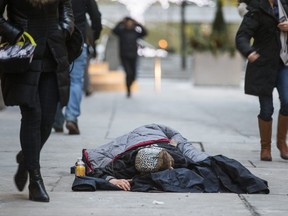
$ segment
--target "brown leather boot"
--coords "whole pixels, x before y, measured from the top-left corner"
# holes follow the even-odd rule
[[[288,148],[286,143],[286,139],[288,128],[288,116],[284,116],[279,113],[278,119],[277,136],[277,148],[279,149],[281,158],[285,160],[288,160]]]
[[[259,118],[258,119],[259,131],[260,135],[261,151],[260,155],[260,159],[263,161],[272,161],[271,152],[271,145],[272,127],[272,120],[270,121],[265,121]]]

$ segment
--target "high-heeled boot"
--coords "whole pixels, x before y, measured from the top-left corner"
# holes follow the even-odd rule
[[[33,201],[44,202],[49,202],[49,196],[47,192],[46,191],[43,181],[40,171],[40,169],[37,169],[29,171],[30,180],[29,189],[29,199]]]
[[[21,151],[17,154],[16,159],[17,163],[19,164],[18,167],[17,171],[14,177],[14,181],[16,186],[19,191],[23,191],[24,188],[27,182],[28,178],[28,172],[24,164],[24,156],[22,151]]]

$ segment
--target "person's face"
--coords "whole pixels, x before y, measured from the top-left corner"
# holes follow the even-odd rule
[[[126,23],[126,27],[130,29],[133,27],[134,23],[132,20],[127,20]]]

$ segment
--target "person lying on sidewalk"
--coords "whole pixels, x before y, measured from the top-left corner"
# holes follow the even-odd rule
[[[86,165],[86,175],[92,177],[104,179],[114,185],[123,190],[128,191],[149,192],[154,191],[177,192],[195,192],[216,193],[220,192],[241,193],[250,193],[248,194],[260,193],[269,194],[268,182],[254,175],[239,162],[221,155],[212,156],[195,148],[192,143],[185,138],[177,131],[165,125],[153,124],[137,127],[136,129],[94,149],[82,149],[83,159]]]

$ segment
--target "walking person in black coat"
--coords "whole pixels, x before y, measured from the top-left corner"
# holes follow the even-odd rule
[[[67,104],[69,96],[69,66],[67,50],[65,42],[67,38],[71,35],[74,29],[74,19],[70,0],[0,0],[0,34],[3,40],[13,44],[20,38],[24,31],[28,32],[35,40],[37,44],[29,71],[19,74],[9,74],[2,70],[1,82],[4,100],[7,106],[20,106],[21,115],[20,140],[22,151],[19,152],[16,158],[19,164],[17,172],[14,179],[18,189],[22,192],[28,179],[28,172],[30,177],[29,192],[29,199],[34,201],[49,202],[49,196],[46,191],[40,171],[40,152],[44,145],[50,135],[58,101],[63,105]],[[3,17],[3,13],[6,7],[8,20]]]
[[[244,1],[242,2],[250,3],[243,9],[248,11],[246,11],[236,36],[236,44],[237,48],[248,61],[245,78],[245,93],[259,97],[260,108],[260,112],[258,116],[258,121],[260,136],[261,150],[260,159],[264,161],[272,161],[271,152],[272,116],[274,111],[273,102],[273,90],[276,86],[279,95],[280,103],[280,108],[278,117],[277,138],[277,146],[280,152],[281,159],[288,160],[288,148],[286,143],[286,139],[288,127],[288,66],[287,43],[288,22],[287,18],[288,12],[288,8],[287,1],[283,0],[256,0]],[[254,44],[249,45],[252,38]]]
[[[147,35],[147,30],[139,23],[135,20],[129,17],[126,17],[116,25],[113,30],[113,33],[117,35],[119,39],[119,47],[120,53],[119,53],[122,65],[126,74],[126,79],[127,97],[131,97],[131,87],[136,78],[137,72],[137,62],[138,56],[137,51],[138,47],[137,40]]]
[[[56,112],[55,122],[53,126],[56,132],[63,132],[63,125],[66,120],[66,127],[69,131],[69,135],[80,135],[80,130],[78,124],[78,119],[81,113],[81,105],[84,76],[85,71],[88,61],[87,57],[88,55],[87,51],[86,34],[86,15],[88,14],[91,22],[91,26],[94,44],[99,37],[102,29],[101,16],[97,3],[93,0],[71,0],[72,8],[74,16],[75,24],[81,32],[84,40],[83,48],[80,56],[75,59],[72,65],[70,75],[70,93],[69,100],[64,113],[62,111],[62,107],[58,105],[57,114]]]

